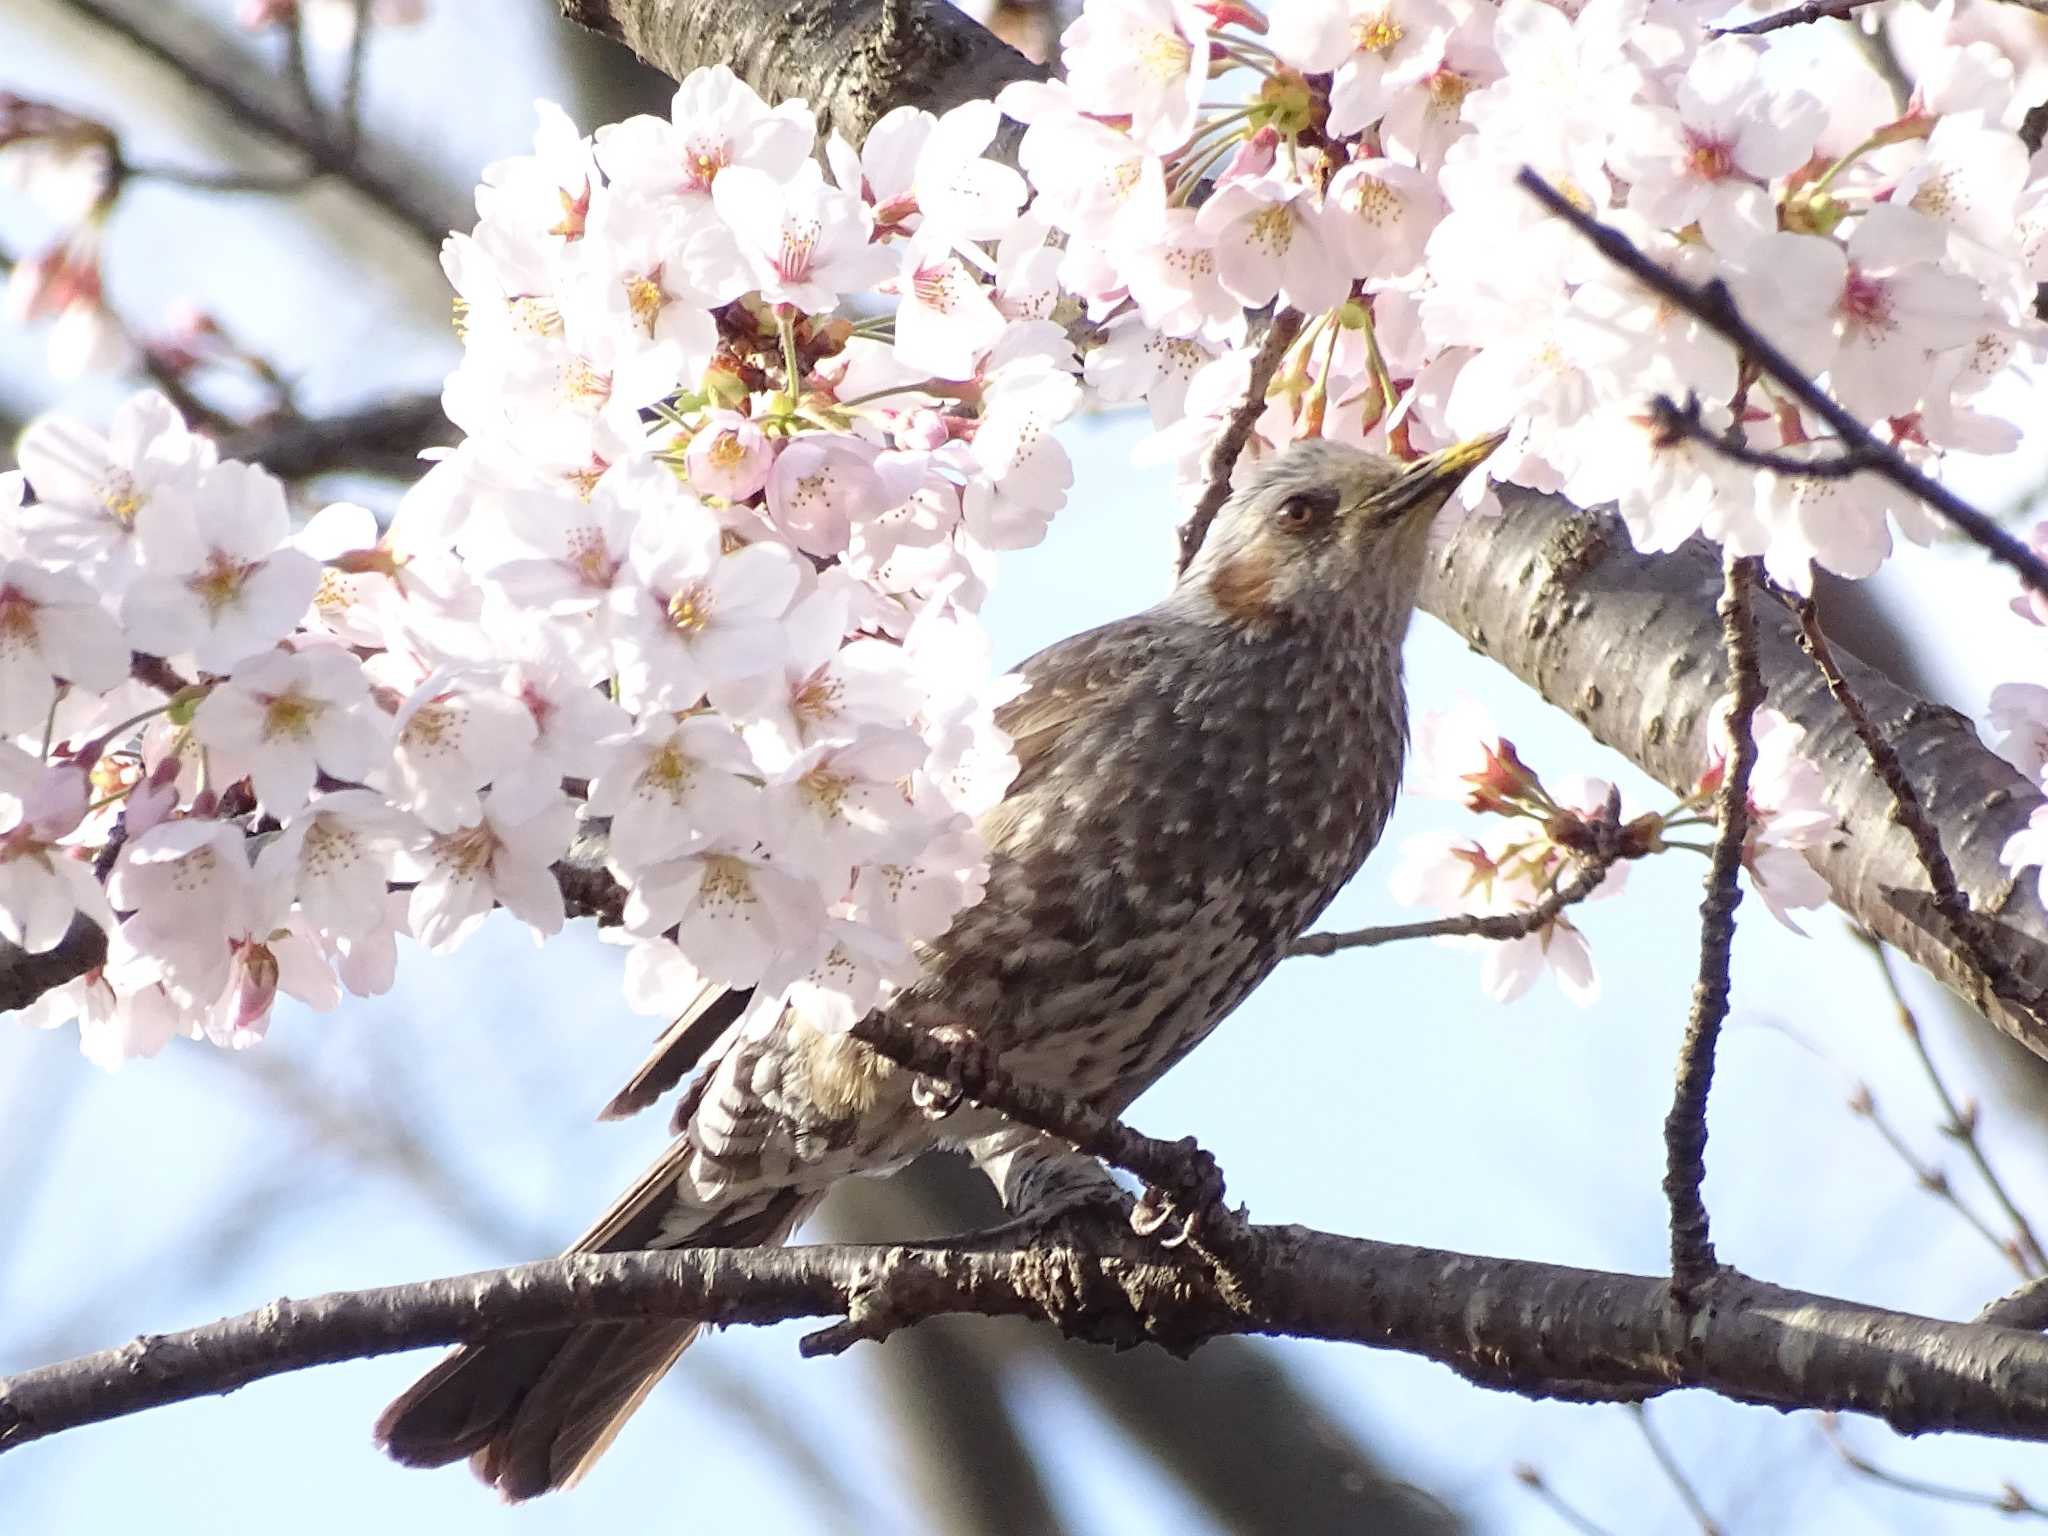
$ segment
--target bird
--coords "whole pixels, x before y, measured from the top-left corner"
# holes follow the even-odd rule
[[[1368,857],[1396,803],[1408,728],[1400,652],[1422,579],[1431,522],[1456,488],[1502,441],[1495,434],[1404,462],[1332,440],[1303,438],[1249,466],[1173,588],[1148,610],[1057,642],[1022,665],[1025,689],[997,713],[1019,765],[1005,798],[981,819],[989,865],[985,894],[920,952],[918,977],[881,1006],[912,1027],[966,1030],[1011,1074],[1116,1113],[1202,1041],[1262,979]],[[1014,1209],[1054,1206],[1110,1181],[1100,1164],[969,1103],[938,1119],[919,1103],[914,1077],[857,1040],[785,1010],[768,1029],[737,1027],[747,993],[707,991],[665,1034],[606,1114],[631,1113],[701,1068],[679,1099],[673,1143],[568,1252],[783,1244],[839,1178],[888,1171],[939,1145],[967,1151]],[[523,1500],[578,1481],[699,1330],[686,1321],[586,1323],[461,1346],[385,1409],[374,1436],[399,1463],[433,1467],[464,1459],[507,1500]]]

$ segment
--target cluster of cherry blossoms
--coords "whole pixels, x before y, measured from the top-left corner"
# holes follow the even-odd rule
[[[1015,220],[1023,180],[980,156],[998,124],[994,107],[892,114],[861,147],[827,144],[828,180],[803,106],[769,107],[722,68],[684,81],[670,119],[636,118],[586,138],[545,107],[534,154],[486,170],[475,231],[446,245],[465,348],[443,403],[467,435],[408,492],[387,530],[353,504],[327,506],[294,531],[282,485],[258,467],[222,459],[155,393],[130,400],[105,437],[58,417],[33,423],[0,490],[0,934],[40,952],[82,916],[107,930],[108,960],[37,1004],[39,1023],[79,1018],[88,1053],[110,1063],[186,1032],[237,1046],[260,1036],[279,990],[319,1007],[390,985],[398,937],[447,951],[500,906],[542,938],[564,926],[563,859],[616,881],[630,1000],[649,1011],[679,1011],[705,982],[757,987],[762,1017],[789,1001],[820,1027],[842,1027],[915,972],[911,953],[979,894],[986,866],[973,821],[1002,795],[1015,766],[991,713],[1016,685],[993,674],[976,614],[993,550],[1036,542],[1072,477],[1051,430],[1081,396],[1072,344],[979,245]]]
[[[1875,480],[1761,474],[1658,422],[1651,396],[1688,400],[1711,431],[1789,455],[1831,452],[1815,423],[1698,320],[1655,302],[1513,184],[1524,165],[1691,280],[1723,279],[1751,319],[1916,462],[2012,447],[2017,431],[1977,408],[1985,388],[2040,350],[2032,296],[2048,265],[2048,167],[2016,130],[2044,90],[1965,0],[1944,0],[1919,23],[1912,98],[1902,102],[1837,28],[1722,35],[1723,0],[1273,0],[1090,0],[1064,38],[1066,75],[947,113],[892,112],[855,148],[714,68],[685,79],[669,112],[584,133],[543,104],[533,153],[486,169],[476,228],[445,247],[465,349],[443,401],[465,436],[407,496],[388,530],[356,506],[327,507],[295,532],[276,481],[216,455],[154,395],[131,401],[105,439],[60,420],[29,431],[2,543],[0,934],[47,949],[80,914],[109,931],[109,961],[40,1005],[45,1023],[80,1016],[93,1054],[112,1061],[183,1031],[237,1044],[259,1033],[278,989],[318,1003],[388,985],[399,935],[445,950],[500,905],[543,936],[564,923],[560,860],[600,861],[618,888],[635,1005],[667,1011],[705,981],[759,985],[763,1011],[793,997],[826,1024],[846,1022],[911,973],[911,951],[979,892],[982,852],[971,828],[1011,772],[977,611],[998,552],[1037,542],[1072,478],[1052,429],[1083,403],[1148,405],[1156,431],[1140,452],[1193,480],[1251,374],[1249,311],[1280,304],[1305,317],[1270,384],[1247,458],[1316,433],[1408,456],[1508,425],[1490,477],[1617,506],[1639,546],[1670,549],[1701,529],[1803,590],[1814,563],[1860,576],[1925,519]],[[1522,911],[1567,880],[1607,786],[1545,787],[1484,731],[1485,761],[1433,777],[1486,783],[1503,831],[1412,859],[1398,883],[1413,899]],[[48,187],[91,190],[76,236],[16,267],[10,307],[73,325],[75,354],[109,362],[130,340],[100,303],[96,230],[125,173],[103,128],[12,97],[0,103],[0,143]],[[1750,872],[1779,916],[1821,894],[1800,853],[1827,823],[1795,727],[1763,713]],[[1547,957],[1581,993],[1593,985],[1583,938],[1564,915],[1489,954],[1488,990],[1513,996]],[[1700,816],[1711,782],[1672,812],[1630,822],[1638,857]],[[1005,115],[1023,125],[1017,173],[987,155]]]
[[[1751,321],[1916,462],[2010,449],[2018,430],[1975,404],[1994,378],[2040,354],[2035,285],[2048,275],[2048,158],[2030,154],[2016,129],[2048,87],[2038,51],[1967,0],[1942,0],[1914,29],[1912,98],[1902,103],[1842,27],[1790,27],[1756,36],[1721,35],[1726,0],[1275,0],[1266,15],[1233,0],[1091,0],[1065,38],[1065,82],[1010,86],[998,101],[1027,127],[1020,155],[1036,193],[1029,214],[1065,235],[1057,279],[1105,329],[1087,376],[1104,400],[1146,399],[1161,430],[1153,453],[1198,476],[1202,449],[1246,381],[1245,310],[1278,301],[1309,318],[1282,366],[1257,432],[1270,443],[1315,430],[1404,454],[1511,427],[1490,477],[1618,507],[1640,548],[1669,550],[1703,529],[1737,553],[1763,556],[1774,580],[1806,590],[1812,561],[1849,577],[1870,574],[1890,549],[1889,520],[1924,538],[1927,516],[1874,477],[1820,479],[1761,474],[1662,427],[1647,407],[1654,395],[1696,401],[1703,422],[1759,450],[1826,456],[1821,428],[1698,320],[1655,300],[1514,184],[1525,165],[1689,281],[1724,280]],[[1250,70],[1250,91],[1228,96],[1214,80]]]
[[[1418,724],[1407,787],[1412,793],[1455,802],[1490,819],[1477,834],[1436,829],[1407,839],[1390,882],[1397,900],[1450,913],[1521,918],[1528,930],[1512,938],[1448,935],[1439,942],[1480,949],[1482,989],[1497,1002],[1522,997],[1547,966],[1571,1000],[1589,1005],[1600,993],[1588,939],[1571,917],[1571,899],[1605,900],[1622,893],[1630,861],[1678,848],[1706,852],[1714,823],[1712,803],[1725,774],[1724,725],[1714,725],[1694,791],[1666,810],[1621,818],[1619,792],[1607,781],[1576,775],[1547,786],[1474,702],[1462,701],[1450,710],[1426,714]],[[1802,751],[1805,729],[1766,706],[1752,716],[1756,753],[1749,784],[1749,823],[1742,863],[1758,896],[1785,927],[1803,934],[1791,912],[1825,903],[1829,889],[1802,852],[1825,843],[1839,826],[1825,802],[1823,773]],[[1570,889],[1583,870],[1597,873],[1597,882],[1581,894]],[[1546,901],[1557,909],[1536,922]]]

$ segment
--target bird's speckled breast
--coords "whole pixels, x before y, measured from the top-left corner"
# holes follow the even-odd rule
[[[1406,617],[1358,609],[1249,634],[1155,612],[1064,642],[1033,661],[1033,687],[1058,686],[1071,668],[1112,669],[1058,742],[1046,771],[1014,792],[1004,811],[986,900],[963,914],[898,1010],[919,1023],[967,1025],[1003,1051],[1010,1070],[1117,1107],[1127,1102],[1204,1037],[1277,963],[1287,942],[1321,911],[1370,852],[1395,802],[1406,728],[1398,645]]]

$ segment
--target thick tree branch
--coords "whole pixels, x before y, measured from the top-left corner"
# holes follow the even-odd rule
[[[382,401],[324,417],[291,416],[253,423],[218,437],[222,455],[256,462],[285,480],[297,480],[335,471],[383,475],[399,479],[412,479],[424,471],[418,457],[422,449],[451,441],[457,435],[442,411],[439,396],[423,394]]]
[[[1714,604],[1722,583],[1718,555],[1702,540],[1670,555],[1639,554],[1613,515],[1515,487],[1502,487],[1503,517],[1469,519],[1452,529],[1433,561],[1423,595],[1426,609],[1670,789],[1688,794],[1704,765],[1705,719],[1729,687]],[[1844,912],[1932,973],[2012,1037],[2048,1057],[2048,1037],[2030,1013],[2007,1006],[1956,939],[1936,905],[1912,838],[1892,817],[1893,798],[1848,717],[1801,652],[1796,622],[1773,604],[1758,614],[1760,659],[1776,708],[1808,732],[1802,749],[1821,769],[1841,833],[1808,856]],[[2035,991],[2048,982],[2048,919],[2033,881],[2012,878],[1997,854],[2043,797],[2026,778],[1982,745],[1967,718],[1912,693],[1838,649],[1841,670],[1898,762],[1946,851],[1960,889],[1983,918],[1983,938],[2020,986]]]
[[[287,1301],[179,1334],[141,1337],[124,1347],[0,1379],[0,1449],[169,1403],[231,1391],[267,1376],[327,1363],[596,1320],[693,1319],[728,1325],[820,1316],[862,1321],[870,1335],[945,1312],[1046,1319],[1069,1336],[1122,1347],[1149,1340],[1182,1353],[1219,1334],[1279,1334],[1394,1348],[1435,1360],[1482,1384],[1543,1396],[1570,1382],[1572,1396],[1641,1399],[1678,1387],[1702,1387],[1743,1403],[1868,1413],[1905,1432],[1956,1430],[2031,1440],[2048,1440],[2048,1338],[2006,1329],[1938,1321],[1779,1288],[1722,1270],[1689,1306],[1663,1280],[1372,1242],[1290,1227],[1251,1227],[1243,1238],[1243,1288],[1224,1286],[1203,1262],[1109,1230],[1090,1248],[915,1245],[754,1250],[696,1249],[572,1256],[462,1277]]]
[[[770,6],[754,0],[557,0],[560,11],[569,20],[619,40],[649,64],[678,80],[693,68],[723,63],[770,99],[802,97],[817,114],[821,134],[835,130],[855,143],[885,112],[906,104],[939,113],[972,99],[992,97],[1012,80],[1045,78],[1046,72],[942,0],[793,0]]]
[[[1892,816],[1911,839],[1932,891],[1935,907],[1969,961],[2004,1002],[2046,1028],[2039,994],[2022,986],[2006,966],[1989,925],[1961,890],[1937,830],[1929,821],[1918,796],[1891,746],[1877,729],[1836,662],[1814,604],[1809,598],[1793,604],[1801,646],[1817,667],[1831,694],[1869,754],[1872,766],[1892,797]],[[1901,998],[1900,1006],[1917,1041],[1917,1032]],[[1873,944],[1883,965],[1882,948]]]
[[[81,913],[76,915],[62,938],[53,948],[35,954],[0,938],[0,1012],[11,1012],[28,1006],[45,994],[104,964],[107,953],[106,935],[99,925]]]

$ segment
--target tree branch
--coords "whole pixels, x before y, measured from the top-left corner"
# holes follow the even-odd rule
[[[1910,838],[1933,895],[1933,904],[1963,952],[1997,995],[2015,1009],[2025,1012],[2041,1028],[2048,1031],[2048,1019],[2043,1018],[2039,991],[2022,986],[1997,951],[1995,932],[1960,889],[1950,860],[1894,750],[1877,729],[1837,663],[1820,622],[1817,607],[1809,599],[1793,603],[1800,643],[1869,755],[1872,767],[1891,795],[1891,815]]]
[[[1587,899],[1599,888],[1611,866],[1622,856],[1617,790],[1604,817],[1586,823],[1596,842],[1591,851],[1580,854],[1573,873],[1532,906],[1516,912],[1488,914],[1465,913],[1429,920],[1348,931],[1313,932],[1293,940],[1287,955],[1327,957],[1348,949],[1372,947],[1415,938],[1479,937],[1500,942],[1517,939],[1542,931],[1566,909]]]
[[[2032,1440],[2048,1440],[2048,1339],[2006,1329],[1944,1322],[1775,1287],[1723,1270],[1705,1285],[1706,1309],[1678,1302],[1666,1280],[1379,1243],[1290,1227],[1249,1227],[1243,1238],[1244,1289],[1226,1287],[1204,1262],[1107,1229],[1090,1248],[921,1245],[679,1250],[578,1255],[447,1279],[272,1303],[248,1314],[0,1379],[0,1451],[64,1431],[317,1365],[600,1320],[692,1319],[715,1324],[765,1323],[800,1317],[864,1319],[871,1334],[945,1312],[1041,1318],[1071,1337],[1123,1347],[1149,1340],[1181,1353],[1222,1334],[1288,1335],[1392,1348],[1435,1360],[1481,1384],[1530,1394],[1644,1398],[1678,1387],[1700,1387],[1749,1404],[1870,1413],[1905,1433],[1954,1430]]]
[[[1080,1151],[1135,1174],[1164,1200],[1149,1216],[1145,1231],[1158,1229],[1170,1209],[1188,1224],[1203,1223],[1207,1232],[1232,1243],[1238,1224],[1223,1207],[1224,1181],[1214,1158],[1189,1137],[1173,1143],[1147,1136],[1078,1098],[1012,1077],[1000,1064],[995,1053],[967,1034],[953,1035],[917,1028],[885,1014],[871,1013],[853,1025],[850,1034],[900,1066],[948,1085],[955,1099],[968,1099],[1019,1124],[1059,1137]],[[950,1113],[952,1104],[942,1104],[935,1113]]]
[[[1859,9],[1878,0],[1804,0],[1799,4],[1753,21],[1733,26],[1710,29],[1715,36],[1742,35],[1755,35],[1826,19],[1846,19]]]
[[[1818,385],[1770,340],[1745,321],[1724,283],[1718,277],[1700,285],[1683,280],[1644,254],[1620,231],[1597,222],[1525,166],[1516,181],[1554,215],[1582,234],[1607,260],[1626,271],[1661,298],[1694,317],[1735,346],[1790,395],[1834,430],[1846,457],[1867,461],[1870,470],[1927,505],[2010,569],[2028,589],[2048,599],[2048,564],[1997,522],[1906,461],[1897,450],[1874,437],[1864,424]]]
[[[409,479],[423,472],[417,456],[422,449],[450,439],[455,433],[442,411],[439,396],[422,394],[378,402],[323,418],[292,416],[254,423],[218,437],[222,455],[256,462],[285,480],[299,480],[336,470]]]
[[[437,252],[448,230],[467,222],[467,206],[410,184],[399,172],[383,169],[355,148],[330,139],[320,124],[303,119],[284,82],[220,36],[207,36],[210,24],[153,0],[63,0],[70,9],[176,72],[238,125],[301,157],[313,171],[344,183],[414,234],[429,250]]]
[[[798,0],[767,7],[754,0],[555,0],[564,18],[620,41],[643,61],[679,80],[693,68],[723,63],[768,99],[802,97],[816,112],[821,135],[835,130],[857,144],[877,118],[906,104],[939,113],[972,99],[991,98],[1012,80],[1045,78],[1047,73],[942,0]]]
[[[1724,591],[1720,606],[1724,646],[1734,686],[1725,725],[1727,749],[1716,799],[1717,830],[1701,911],[1699,970],[1680,1056],[1673,1102],[1664,1126],[1667,1158],[1664,1186],[1670,1210],[1671,1259],[1674,1289],[1687,1296],[1715,1271],[1716,1260],[1702,1194],[1707,1111],[1719,1032],[1729,1008],[1731,953],[1750,823],[1749,784],[1757,755],[1753,720],[1766,691],[1758,664],[1753,599],[1759,572],[1754,557],[1726,559]]]
[[[1297,311],[1278,308],[1266,325],[1260,346],[1252,358],[1246,392],[1212,444],[1206,461],[1206,486],[1188,520],[1179,528],[1177,574],[1184,574],[1198,552],[1215,517],[1230,495],[1233,472],[1260,414],[1264,411],[1268,389],[1280,362],[1302,328],[1303,318]]]
[[[1700,773],[1705,720],[1729,687],[1713,596],[1722,585],[1718,554],[1702,539],[1668,555],[1642,555],[1610,512],[1581,510],[1559,497],[1502,486],[1503,517],[1465,520],[1449,529],[1426,576],[1424,607],[1649,774],[1678,793],[1690,793]],[[1806,853],[1843,912],[1925,968],[2011,1037],[2048,1057],[2048,1036],[2034,1016],[2001,1000],[1937,910],[1911,836],[1892,819],[1893,798],[1847,716],[1801,653],[1796,623],[1772,604],[1757,615],[1760,664],[1772,683],[1772,705],[1807,731],[1803,752],[1822,769],[1840,834]],[[2025,989],[2048,984],[2048,919],[2034,882],[2014,879],[1997,855],[2043,798],[2036,786],[1983,745],[1966,717],[1907,690],[1840,649],[1835,658],[1940,836],[1960,889],[1983,918],[1985,946]]]

